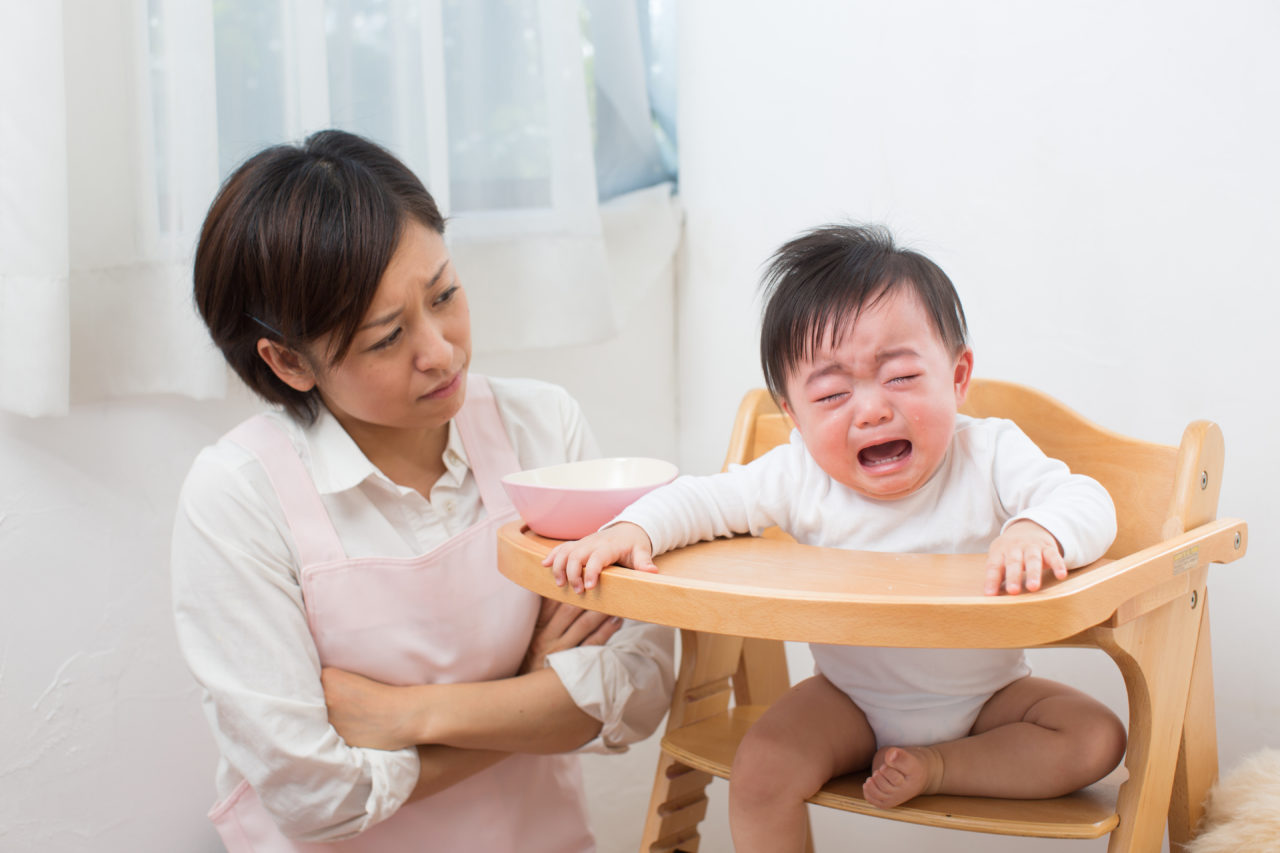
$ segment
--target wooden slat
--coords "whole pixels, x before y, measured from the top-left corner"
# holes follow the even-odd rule
[[[973,797],[938,796],[920,797],[889,811],[871,806],[861,796],[861,787],[868,774],[858,772],[832,780],[808,802],[852,812],[931,826],[999,834],[1049,838],[1098,838],[1110,832],[1119,822],[1114,809],[1118,782],[1108,779],[1067,797],[1039,800],[1014,800]],[[765,709],[760,706],[742,706],[668,734],[662,741],[662,749],[679,761],[721,778],[728,778],[736,748],[746,731]]]

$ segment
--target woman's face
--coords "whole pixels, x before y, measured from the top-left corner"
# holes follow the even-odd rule
[[[329,341],[325,336],[314,343],[309,353],[315,384],[325,405],[352,436],[368,436],[384,430],[431,430],[445,425],[460,409],[465,397],[466,375],[471,353],[469,308],[441,234],[411,219],[406,226],[347,354],[334,366],[324,357]]]

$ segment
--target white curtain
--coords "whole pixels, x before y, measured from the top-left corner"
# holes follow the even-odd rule
[[[0,407],[27,415],[63,414],[71,401],[130,393],[179,392],[202,396],[222,394],[225,372],[190,307],[189,255],[200,220],[217,184],[210,9],[204,8],[204,22],[190,9],[184,21],[149,15],[145,2],[29,2],[2,0],[0,28]]]
[[[632,148],[657,160],[644,88],[646,21],[634,3],[566,0],[0,0],[0,408],[33,416],[63,413],[73,402],[138,393],[179,393],[200,398],[222,396],[227,374],[190,305],[190,262],[200,224],[220,179],[246,157],[268,144],[299,140],[311,131],[336,126],[369,136],[390,148],[420,175],[450,219],[447,236],[471,296],[477,348],[495,350],[588,342],[610,336],[616,324],[610,300],[610,262],[601,233],[593,109],[608,108],[602,128],[611,150]],[[607,197],[664,179],[647,165],[639,178],[610,179]]]

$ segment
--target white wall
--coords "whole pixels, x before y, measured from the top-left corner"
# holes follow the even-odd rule
[[[1280,53],[1280,7],[1268,2],[1060,3],[801,0],[791,3],[702,0],[680,6],[680,151],[686,238],[679,299],[681,459],[686,470],[714,471],[720,464],[728,425],[743,389],[759,384],[756,285],[760,265],[777,245],[809,226],[844,218],[884,222],[950,273],[964,299],[973,334],[977,373],[1036,385],[1110,428],[1175,445],[1185,424],[1196,417],[1216,420],[1226,433],[1227,464],[1220,512],[1249,520],[1253,534],[1248,558],[1211,573],[1218,727],[1223,768],[1264,745],[1280,746],[1280,687],[1265,651],[1280,645],[1280,626],[1272,616],[1280,578],[1266,570],[1280,555],[1267,532],[1279,522],[1271,481],[1280,471],[1280,447],[1272,437],[1280,409],[1275,319],[1280,300],[1273,256],[1280,231]],[[934,832],[816,810],[820,849],[1001,851],[1058,849],[1058,844]],[[1106,659],[1053,651],[1032,660],[1040,673],[1077,682],[1123,710],[1124,691]],[[728,850],[720,790],[704,849]]]

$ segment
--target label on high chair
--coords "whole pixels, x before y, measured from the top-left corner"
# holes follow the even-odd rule
[[[1197,545],[1176,553],[1173,557],[1173,571],[1175,575],[1189,571],[1197,567],[1199,563],[1199,546]]]

